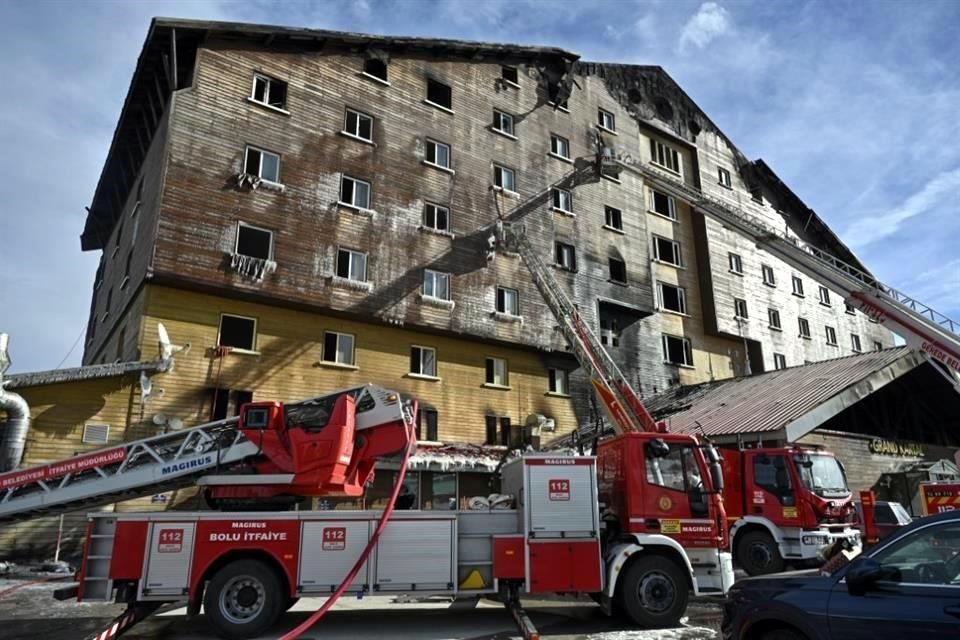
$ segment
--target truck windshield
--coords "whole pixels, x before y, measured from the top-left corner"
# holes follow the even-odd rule
[[[845,476],[842,469],[837,460],[833,456],[821,455],[803,455],[794,458],[798,474],[806,488],[813,491],[848,492]]]

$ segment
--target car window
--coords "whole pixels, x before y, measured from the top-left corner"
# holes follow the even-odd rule
[[[960,522],[952,522],[929,526],[916,531],[877,553],[874,557],[881,564],[884,580],[903,583],[938,584],[960,585]]]
[[[647,481],[652,484],[679,491],[685,491],[682,447],[672,447],[669,453],[662,457],[654,457],[648,452],[646,456],[646,471]]]
[[[876,504],[874,508],[874,519],[877,524],[897,524],[892,510],[888,504]]]

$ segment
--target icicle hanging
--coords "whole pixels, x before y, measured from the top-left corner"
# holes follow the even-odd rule
[[[262,281],[266,274],[274,273],[277,266],[276,262],[272,261],[236,253],[232,253],[230,265],[231,269],[244,276],[258,281]]]

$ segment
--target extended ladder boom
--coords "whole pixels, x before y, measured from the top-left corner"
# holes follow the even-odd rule
[[[841,293],[849,303],[857,307],[874,320],[885,324],[902,337],[909,347],[927,354],[949,368],[955,375],[960,374],[960,324],[926,305],[879,281],[869,274],[822,250],[779,232],[756,218],[721,201],[704,195],[701,191],[682,182],[678,179],[649,165],[634,165],[621,162],[621,165],[639,173],[667,192],[688,202],[698,211],[749,237],[770,253],[809,277]]]
[[[592,330],[582,319],[577,308],[541,260],[523,232],[522,225],[505,225],[503,230],[507,246],[518,252],[532,274],[535,283],[558,322],[562,333],[578,361],[591,376],[591,382],[604,409],[618,434],[641,431],[658,431],[658,426],[638,396]]]

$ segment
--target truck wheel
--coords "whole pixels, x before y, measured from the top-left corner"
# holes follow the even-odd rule
[[[765,531],[756,530],[745,533],[737,538],[736,553],[738,563],[750,576],[782,572],[785,567],[785,562],[779,551],[778,545],[770,534]]]
[[[689,595],[689,581],[683,570],[673,561],[662,556],[646,556],[635,559],[627,569],[619,586],[619,600],[622,610],[635,624],[650,628],[665,628],[677,626],[686,608]]]
[[[220,637],[230,639],[260,636],[276,623],[290,599],[276,574],[269,566],[258,560],[238,560],[223,567],[214,575],[206,589],[204,600],[204,610],[214,630]]]

